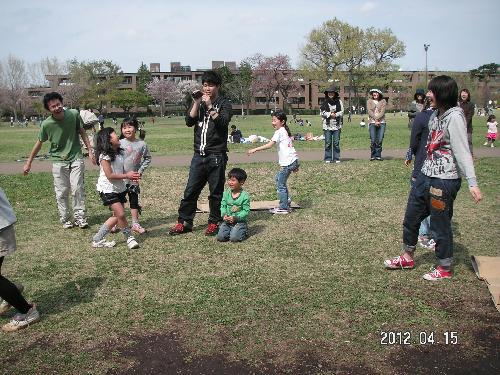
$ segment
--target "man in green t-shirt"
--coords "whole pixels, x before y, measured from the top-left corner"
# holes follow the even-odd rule
[[[89,156],[95,165],[94,153],[90,151],[91,147],[78,111],[64,108],[62,96],[56,92],[46,93],[43,99],[44,106],[52,115],[42,122],[37,140],[23,169],[25,175],[29,173],[33,159],[41,149],[43,142],[48,140],[50,144],[49,153],[53,162],[52,170],[57,204],[63,228],[71,228],[75,225],[84,228],[88,227],[85,212],[84,167],[83,157],[79,140],[80,135],[89,152]],[[70,193],[73,200],[73,209],[74,221],[71,219],[68,204]]]

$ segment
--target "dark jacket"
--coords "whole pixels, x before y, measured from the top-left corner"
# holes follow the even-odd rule
[[[428,109],[418,113],[413,121],[413,124],[411,130],[410,144],[410,148],[411,152],[415,157],[414,167],[412,173],[412,178],[417,178],[417,177],[421,170],[426,156],[426,146],[429,133],[429,129],[428,124],[433,111],[432,109]]]
[[[467,133],[472,133],[473,128],[472,127],[472,118],[474,114],[474,105],[472,102],[464,101],[460,101],[459,103],[460,109],[461,107],[463,111],[465,116],[467,128]]]
[[[186,125],[189,127],[194,127],[194,152],[203,156],[214,153],[227,152],[228,126],[232,116],[232,107],[230,101],[223,97],[219,96],[212,104],[213,108],[218,112],[218,116],[214,121],[209,115],[205,104],[202,102],[199,109],[197,118],[193,118],[189,116],[190,108],[186,117]]]

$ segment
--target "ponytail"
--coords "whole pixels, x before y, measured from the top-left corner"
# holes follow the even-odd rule
[[[293,136],[292,135],[290,130],[287,124],[285,122],[284,127],[287,132],[289,137]]]

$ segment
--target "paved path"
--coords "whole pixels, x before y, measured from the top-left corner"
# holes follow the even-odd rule
[[[230,164],[270,162],[277,162],[277,155],[276,151],[268,151],[266,152],[261,152],[248,156],[244,153],[228,153]],[[192,155],[173,155],[171,156],[153,156],[152,163],[152,167],[189,166]],[[370,155],[369,150],[343,150],[341,154],[341,161],[360,159],[368,160]],[[0,174],[13,174],[22,173],[22,168],[25,162],[0,162]],[[299,151],[299,158],[303,161],[319,161],[323,160],[323,150],[314,150],[312,151]],[[496,148],[477,147],[475,151],[475,157],[500,157],[500,147]],[[50,172],[52,164],[49,160],[35,160],[32,165],[32,172]],[[383,157],[387,159],[403,159],[406,153],[406,150],[399,149],[383,150]],[[93,165],[86,159],[86,166],[88,170],[97,170],[98,167]]]

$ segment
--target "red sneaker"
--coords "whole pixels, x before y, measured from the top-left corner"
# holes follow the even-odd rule
[[[212,236],[217,234],[218,230],[218,225],[214,223],[209,223],[207,228],[205,232],[205,235],[208,236]]]
[[[384,266],[389,269],[413,269],[415,265],[413,260],[406,260],[402,255],[396,257],[392,259],[385,260],[384,262]]]
[[[438,268],[431,268],[430,272],[423,275],[424,280],[435,281],[439,281],[445,279],[451,279],[452,277],[452,272],[446,270],[440,266],[436,267]]]
[[[181,223],[177,223],[176,225],[169,230],[169,234],[173,236],[174,235],[185,234],[183,233],[191,232],[192,230],[192,228],[188,227]]]

